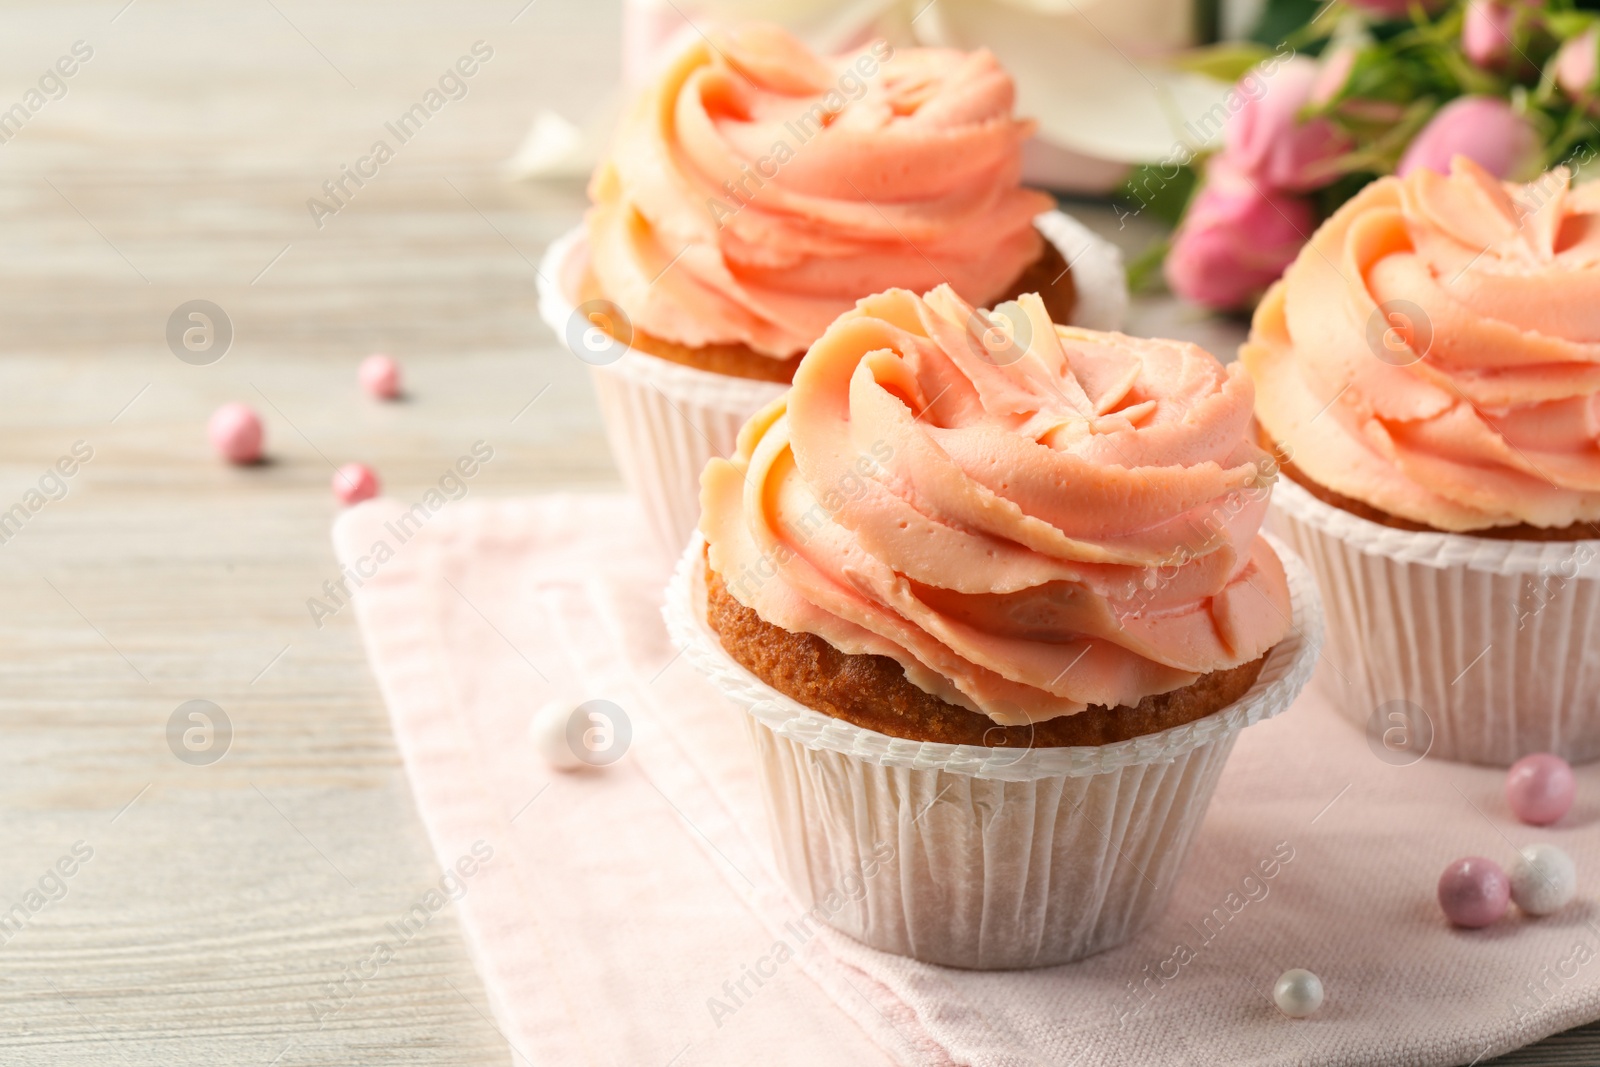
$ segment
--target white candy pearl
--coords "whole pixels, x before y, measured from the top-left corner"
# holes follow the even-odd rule
[[[1280,1011],[1287,1016],[1298,1019],[1310,1016],[1320,1008],[1324,1000],[1324,988],[1318,976],[1307,970],[1296,968],[1284,972],[1276,982],[1273,992],[1273,1000]]]
[[[575,754],[568,740],[568,722],[575,705],[564,700],[551,700],[536,711],[529,724],[529,736],[537,753],[553,768],[561,770],[574,770],[584,767],[585,763]]]
[[[1573,861],[1564,851],[1551,844],[1534,844],[1524,848],[1509,873],[1512,900],[1527,914],[1537,916],[1547,915],[1559,910],[1574,898],[1577,888],[1577,877]]]

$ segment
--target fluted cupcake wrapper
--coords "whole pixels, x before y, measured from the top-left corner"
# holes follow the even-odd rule
[[[786,385],[711,373],[619,346],[601,356],[615,361],[590,366],[609,447],[627,487],[641,505],[655,542],[670,555],[678,554],[699,520],[699,474],[711,457],[732,455],[739,429],[749,417],[785,392]],[[570,294],[576,291],[589,261],[584,232],[580,226],[551,244],[541,262],[539,282],[540,315],[580,360],[597,358],[573,343],[577,309]]]
[[[733,454],[739,429],[748,418],[783,393],[787,386],[708,372],[631,350],[591,369],[611,450],[629,490],[640,500],[657,543],[676,556],[699,522],[699,474],[709,459]],[[1064,213],[1052,211],[1036,216],[1035,226],[1062,254],[1072,271],[1078,297],[1073,324],[1108,331],[1120,326],[1128,301],[1122,258],[1118,249]],[[540,317],[582,358],[574,343],[575,294],[589,258],[581,226],[549,245],[539,267]]]
[[[1318,676],[1336,708],[1365,730],[1377,756],[1400,764],[1428,757],[1502,766],[1533,752],[1553,752],[1575,763],[1600,758],[1600,541],[1524,542],[1388,528],[1329,505],[1285,478],[1275,486],[1270,526],[1302,555],[1315,574],[1328,610],[1327,670]]]
[[[1240,729],[1286,710],[1310,678],[1322,639],[1321,607],[1309,571],[1280,544],[1274,543],[1288,571],[1294,629],[1270,654],[1256,683],[1239,701],[1193,723],[1116,744],[1066,748],[994,749],[893,738],[813,711],[760,681],[728,655],[705,620],[703,543],[696,537],[670,584],[664,611],[671,634],[689,660],[746,713],[773,838],[776,867],[814,922],[824,922],[875,948],[935,963],[974,969],[1014,969],[1062,964],[1121,944],[1162,914]]]

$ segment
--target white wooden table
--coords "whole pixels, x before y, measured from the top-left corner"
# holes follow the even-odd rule
[[[0,549],[0,915],[20,901],[19,923],[0,929],[0,1063],[156,1065],[504,1064],[508,1059],[448,908],[335,1013],[320,1020],[313,1004],[438,877],[348,611],[314,626],[305,602],[337,573],[329,543],[331,462],[367,461],[397,494],[415,496],[479,437],[497,450],[470,490],[483,496],[616,483],[583,368],[537,321],[533,266],[547,241],[579,219],[581,186],[511,186],[499,173],[541,103],[582,119],[615,80],[616,11],[576,0],[351,3],[14,0],[0,17],[1,112],[82,40],[93,53],[0,149],[0,511],[27,500],[47,469],[81,440],[94,454]],[[466,87],[318,229],[306,205],[479,40],[494,50]],[[225,400],[245,400],[265,414],[273,463],[250,471],[220,466],[204,444],[204,418]],[[225,358],[200,367],[175,359],[164,338],[169,314],[193,298],[221,305],[236,334]],[[180,761],[168,743],[168,718],[191,699],[215,701],[233,723],[227,755],[209,766]],[[1225,351],[1239,331],[1157,300],[1141,304],[1134,330],[1192,336]],[[374,349],[402,359],[410,399],[380,406],[355,389],[355,363]],[[93,856],[58,881],[50,872],[77,844]],[[1515,1063],[1563,1063],[1550,1048]],[[1132,248],[1151,236],[1143,229],[1117,235]]]

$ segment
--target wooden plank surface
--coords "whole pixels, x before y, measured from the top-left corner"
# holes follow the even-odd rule
[[[349,612],[314,625],[304,603],[337,573],[328,539],[330,463],[367,461],[399,495],[419,494],[479,437],[497,450],[470,490],[485,495],[617,484],[582,365],[556,345],[536,317],[533,265],[546,242],[578,220],[582,187],[508,185],[500,171],[542,102],[584,118],[615,79],[616,11],[576,0],[365,3],[16,0],[0,16],[0,111],[12,105],[79,40],[94,53],[0,150],[0,512],[21,500],[77,441],[94,454],[0,549],[0,907],[44,885],[51,898],[0,940],[0,1061],[10,1064],[503,1064],[508,1058],[448,908],[326,1018],[314,1004],[437,877]],[[319,229],[305,205],[478,40],[494,50],[467,87]],[[204,417],[234,398],[263,410],[274,462],[250,472],[220,467],[203,444]],[[169,313],[193,298],[221,305],[236,332],[228,356],[207,367],[179,362],[164,340]],[[218,703],[234,726],[227,757],[206,767],[183,762],[168,745],[168,718],[193,698]],[[1134,330],[1187,335],[1225,351],[1239,329],[1154,300],[1140,306]],[[354,388],[355,362],[377,348],[402,358],[411,398],[397,406],[368,403]],[[1151,236],[1092,209],[1097,224],[1133,249]],[[58,883],[48,874],[80,841],[93,855]],[[1600,1048],[1580,1034],[1566,1048]]]

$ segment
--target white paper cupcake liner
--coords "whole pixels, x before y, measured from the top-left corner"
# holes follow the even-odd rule
[[[1311,676],[1322,638],[1321,606],[1311,574],[1281,543],[1273,542],[1288,571],[1294,630],[1271,651],[1256,683],[1240,700],[1199,721],[1104,747],[994,749],[898,739],[815,712],[762,682],[728,655],[705,620],[703,541],[695,537],[669,585],[664,613],[672,636],[692,663],[746,712],[772,831],[777,869],[814,921],[826,923],[875,948],[933,963],[976,969],[1028,968],[1066,963],[1121,944],[1163,912],[1239,730],[1287,709]]]
[[[1129,303],[1125,266],[1119,249],[1087,228],[1075,218],[1058,210],[1051,210],[1034,217],[1034,225],[1060,252],[1071,270],[1075,287],[1076,299],[1071,322],[1066,324],[1099,331],[1115,331],[1121,328]]]
[[[675,556],[695,529],[699,515],[699,476],[709,458],[731,456],[739,429],[749,417],[783,393],[787,386],[708,372],[630,350],[613,362],[591,367],[609,444],[627,487],[639,498],[658,543]],[[1067,215],[1053,210],[1036,217],[1035,225],[1059,250],[1073,271],[1077,300],[1072,324],[1099,330],[1119,328],[1129,300],[1120,250]],[[539,271],[539,311],[544,322],[569,345],[576,307],[574,296],[589,262],[584,231],[580,226],[549,245]]]
[[[1366,730],[1375,745],[1384,744],[1384,731],[1405,714],[1406,746],[1412,758],[1431,757],[1501,766],[1533,752],[1553,752],[1575,763],[1600,758],[1600,541],[1524,542],[1390,528],[1328,505],[1285,477],[1275,486],[1270,526],[1302,555],[1316,576],[1327,605],[1329,670],[1318,677],[1335,707]]]
[[[641,504],[654,539],[665,551],[675,556],[695,528],[699,517],[699,475],[712,456],[731,456],[742,423],[785,391],[785,385],[706,372],[630,349],[612,363],[590,366],[608,442],[626,485]],[[540,314],[544,321],[569,346],[576,309],[573,297],[587,268],[588,256],[584,229],[579,226],[551,244],[542,259],[539,275]]]

